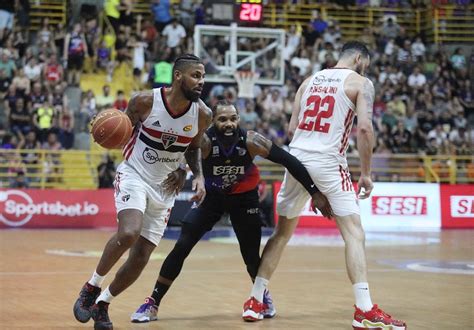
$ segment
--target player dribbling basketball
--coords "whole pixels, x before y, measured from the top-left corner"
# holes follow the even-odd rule
[[[200,153],[202,135],[211,123],[212,114],[209,108],[199,99],[204,83],[204,66],[200,59],[193,55],[182,55],[176,59],[173,69],[173,80],[171,88],[159,88],[152,91],[139,93],[130,100],[126,113],[135,127],[132,136],[123,149],[124,160],[118,167],[115,182],[115,202],[117,210],[118,230],[106,245],[98,265],[90,280],[84,285],[74,306],[74,314],[77,320],[84,323],[93,317],[95,329],[114,329],[108,315],[108,306],[112,299],[134,283],[147,263],[152,252],[159,242],[166,227],[170,211],[174,204],[176,188],[172,182],[170,173],[179,169],[185,158],[194,175],[193,186],[196,192],[192,199],[199,204],[205,198],[205,192]],[[116,274],[115,278],[107,288],[101,292],[101,286],[106,275],[127,249],[131,249],[128,258]]]

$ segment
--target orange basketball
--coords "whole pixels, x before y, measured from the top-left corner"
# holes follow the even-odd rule
[[[105,109],[98,113],[92,122],[91,133],[95,142],[107,149],[115,149],[123,147],[130,138],[132,133],[132,125],[128,116],[124,113],[116,109]]]

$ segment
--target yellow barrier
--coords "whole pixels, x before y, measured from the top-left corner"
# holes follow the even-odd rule
[[[108,151],[96,150],[87,151],[77,150],[56,151],[40,150],[10,150],[0,149],[0,186],[7,187],[15,180],[19,171],[23,171],[31,188],[90,189],[96,188],[98,184],[98,166],[107,154],[113,157],[117,164],[121,159],[121,150]],[[421,156],[410,154],[402,155],[374,155],[372,170],[375,180],[381,181],[464,183],[474,183],[474,156]],[[257,161],[263,179],[269,182],[283,179],[284,167],[266,160]],[[348,156],[348,160],[353,180],[357,180],[360,174],[360,165],[357,157]]]
[[[310,4],[270,4],[265,7],[264,16],[264,26],[288,29],[291,25],[306,25],[312,18],[312,13],[315,9],[320,12],[322,18],[327,21],[332,20],[336,21],[341,28],[341,34],[344,39],[354,38],[363,35],[364,29],[368,27],[376,27],[385,16],[395,16],[398,24],[405,28],[409,36],[423,34],[430,41],[437,43],[451,42],[456,43],[474,42],[474,5],[462,6],[449,5],[423,8],[424,9],[396,8],[352,7],[345,9],[333,5]]]
[[[29,29],[36,31],[41,28],[41,23],[44,18],[48,18],[50,26],[54,26],[61,22],[66,27],[67,1],[61,0],[41,0],[43,1],[30,0],[30,25]]]

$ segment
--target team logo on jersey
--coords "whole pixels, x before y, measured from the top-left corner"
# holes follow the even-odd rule
[[[149,164],[153,164],[155,163],[159,160],[158,153],[154,150],[149,148],[145,148],[142,155],[145,162]]]
[[[175,135],[164,133],[163,133],[161,137],[164,148],[166,149],[177,141],[178,137]]]
[[[158,119],[157,122],[156,120],[153,124],[152,122],[152,126],[161,127],[161,125]]]
[[[184,127],[183,130],[183,131],[187,132],[192,130],[192,125],[188,125]]]
[[[247,152],[246,149],[238,147],[235,148],[238,150],[238,155],[240,156],[244,156],[246,153]]]
[[[212,156],[219,156],[219,147],[217,146],[213,146]]]
[[[130,194],[126,194],[128,195],[124,195],[122,198],[122,201],[125,202],[127,202],[130,198]]]

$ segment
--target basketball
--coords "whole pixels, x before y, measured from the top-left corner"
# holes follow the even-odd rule
[[[130,137],[132,133],[132,125],[128,116],[124,113],[116,109],[105,109],[98,113],[92,122],[91,133],[95,142],[107,149],[115,149],[123,147]]]

